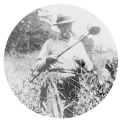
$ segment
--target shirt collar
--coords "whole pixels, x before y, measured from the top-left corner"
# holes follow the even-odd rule
[[[62,40],[68,43],[69,41],[69,40],[62,38],[60,34],[58,39],[61,40]]]

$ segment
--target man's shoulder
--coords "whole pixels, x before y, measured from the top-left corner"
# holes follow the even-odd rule
[[[58,38],[53,37],[51,38],[46,41],[47,44],[52,43],[58,40]]]

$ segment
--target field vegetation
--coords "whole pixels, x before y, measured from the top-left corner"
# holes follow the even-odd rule
[[[102,47],[95,46],[93,39],[87,38],[83,41],[86,50],[90,58],[94,65],[94,72],[85,72],[81,73],[80,77],[80,82],[81,88],[79,93],[78,91],[78,96],[79,102],[73,101],[66,106],[65,101],[61,101],[59,97],[59,92],[54,82],[55,75],[53,78],[49,73],[50,80],[52,80],[50,84],[53,92],[47,96],[45,106],[44,104],[45,109],[40,106],[40,95],[42,83],[45,79],[46,72],[43,73],[36,79],[31,83],[29,83],[29,79],[33,78],[32,73],[32,69],[34,62],[46,40],[52,37],[57,37],[58,33],[52,30],[49,22],[51,21],[51,16],[48,11],[44,11],[40,9],[34,11],[21,20],[13,30],[7,42],[5,50],[4,63],[6,77],[9,84],[12,90],[18,99],[26,106],[33,111],[40,114],[53,117],[66,118],[66,117],[63,113],[65,109],[74,104],[74,109],[73,116],[77,116],[90,110],[100,103],[106,96],[109,92],[113,85],[116,76],[118,60],[117,56],[117,52],[111,49],[103,50]]]

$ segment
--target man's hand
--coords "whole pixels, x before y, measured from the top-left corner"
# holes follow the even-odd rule
[[[45,58],[41,60],[37,60],[37,62],[35,64],[34,69],[40,72],[41,71],[42,71],[48,68],[50,65],[51,64],[55,63],[57,60],[57,56],[55,55],[50,55]]]
[[[46,69],[48,66],[45,61],[46,60],[39,60],[35,63],[34,68],[34,70],[36,70],[40,72]]]
[[[93,64],[91,62],[89,65],[85,65],[84,67],[87,71],[91,71],[93,68]]]
[[[49,55],[46,59],[46,63],[49,65],[54,63],[58,60],[57,55]]]

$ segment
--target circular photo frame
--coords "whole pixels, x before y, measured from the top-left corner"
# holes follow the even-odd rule
[[[27,107],[33,111],[44,116],[52,117],[57,118],[69,118],[84,114],[98,105],[107,95],[111,89],[116,78],[117,71],[118,65],[118,57],[116,47],[113,39],[110,33],[106,27],[96,16],[89,12],[81,8],[75,6],[69,5],[57,4],[59,5],[52,5],[44,7],[37,9],[30,13],[26,16],[15,26],[10,35],[6,44],[4,55],[4,65],[6,77],[11,89],[19,100]]]

